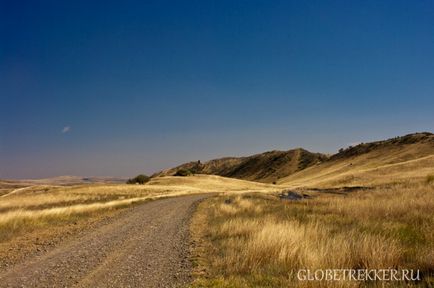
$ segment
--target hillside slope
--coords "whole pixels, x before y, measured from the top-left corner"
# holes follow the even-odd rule
[[[356,146],[347,148],[332,156],[326,161],[293,174],[279,180],[277,183],[294,187],[327,187],[350,186],[362,186],[379,185],[394,182],[413,181],[422,180],[429,175],[434,174],[434,134],[425,132],[411,134],[386,140],[369,143],[363,143]]]
[[[199,161],[186,163],[176,167],[154,174],[153,177],[164,176],[170,176],[174,175],[181,170],[188,170],[194,173],[201,174],[209,174],[260,182],[270,183],[328,159],[327,156],[319,153],[312,153],[303,149],[299,148],[287,151],[272,151],[258,154],[246,157],[229,157],[211,160],[204,163]]]

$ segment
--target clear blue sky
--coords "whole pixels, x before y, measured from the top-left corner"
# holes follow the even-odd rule
[[[141,172],[149,173],[186,161],[233,155],[243,155],[275,149],[285,150],[296,147],[303,147],[313,151],[333,153],[342,146],[421,131],[434,131],[434,1],[232,1],[0,1],[0,178],[22,178],[64,175],[103,176],[131,176]]]

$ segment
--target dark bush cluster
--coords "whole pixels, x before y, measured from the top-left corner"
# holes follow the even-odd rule
[[[193,174],[193,172],[191,170],[187,169],[180,169],[173,175],[176,176],[188,176]]]
[[[148,175],[141,174],[133,178],[127,180],[126,184],[144,184],[150,180],[150,177],[146,176]]]

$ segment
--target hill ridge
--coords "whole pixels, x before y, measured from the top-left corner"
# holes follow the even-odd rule
[[[225,157],[212,159],[203,163],[199,161],[193,161],[156,173],[151,177],[172,176],[182,170],[189,171],[194,174],[207,174],[268,183],[291,184],[295,183],[299,185],[303,182],[307,183],[313,179],[317,179],[320,184],[331,179],[334,184],[344,183],[351,184],[356,177],[355,174],[371,171],[375,168],[382,169],[382,174],[387,169],[392,170],[393,167],[402,167],[409,174],[408,167],[414,166],[416,162],[425,170],[420,170],[421,174],[429,173],[428,161],[434,158],[426,156],[434,155],[434,134],[429,132],[417,132],[401,136],[360,144],[341,149],[336,153],[330,156],[325,154],[312,152],[300,147],[284,151],[278,150],[273,150],[242,157]],[[403,165],[391,165],[399,163]]]
[[[172,176],[181,170],[187,170],[199,174],[209,174],[254,181],[270,183],[310,166],[318,163],[327,159],[326,155],[319,153],[313,153],[302,148],[297,148],[284,151],[278,150],[268,151],[247,156],[237,157],[225,157],[212,159],[203,163],[199,161],[192,161],[180,165],[154,174],[152,177],[167,176]]]
[[[278,184],[288,185],[296,187],[318,186],[329,187],[368,185],[380,185],[390,183],[394,183],[423,180],[430,175],[434,175],[434,134],[427,132],[419,132],[382,140],[360,144],[339,150],[339,152],[331,156],[325,161],[318,165],[299,171],[279,180]]]

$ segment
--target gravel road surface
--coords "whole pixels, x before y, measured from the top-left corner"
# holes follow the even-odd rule
[[[102,223],[90,231],[86,231],[61,243],[50,251],[31,257],[25,261],[0,272],[0,287],[180,287],[190,282],[189,244],[189,221],[196,204],[208,196],[202,195],[192,195],[152,201],[135,206],[115,217]]]

